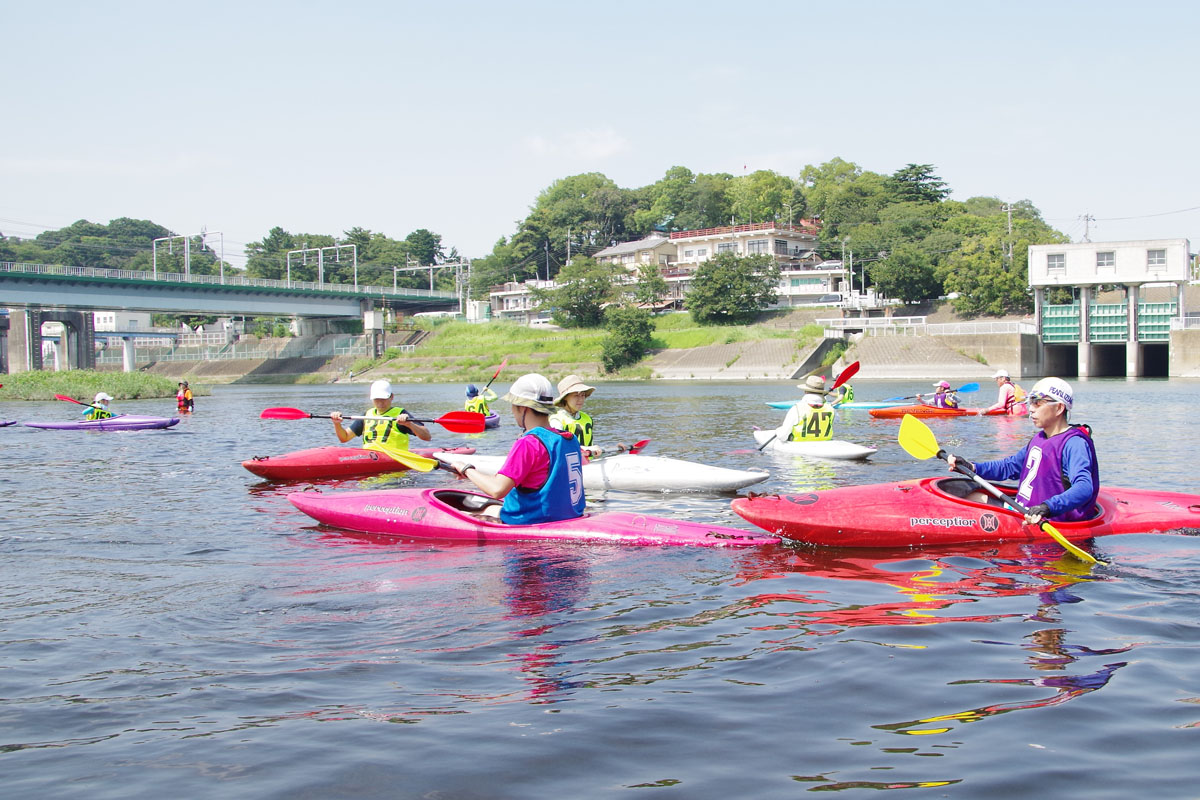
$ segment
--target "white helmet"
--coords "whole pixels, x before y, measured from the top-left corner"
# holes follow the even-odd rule
[[[1072,410],[1073,402],[1073,392],[1071,386],[1065,381],[1056,377],[1042,378],[1032,386],[1028,394],[1029,400],[1046,399],[1063,404],[1067,411]]]
[[[554,391],[549,380],[545,377],[536,373],[530,373],[520,377],[511,385],[509,391],[501,398],[510,404],[527,407],[544,414],[549,415],[553,413]]]

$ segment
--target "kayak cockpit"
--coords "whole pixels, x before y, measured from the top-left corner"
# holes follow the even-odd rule
[[[939,493],[954,498],[959,501],[979,505],[986,505],[1005,510],[1017,516],[1017,512],[998,499],[982,492],[971,479],[954,477],[937,479],[933,483],[932,487],[935,493]],[[1103,515],[1103,507],[1098,503],[1094,506],[1092,515],[1075,522],[1087,522]],[[996,484],[996,488],[1010,497],[1015,497],[1018,487],[1000,484]]]
[[[440,502],[457,511],[472,515],[486,514],[488,508],[494,506],[498,508],[502,504],[500,501],[482,494],[457,490],[446,489],[433,491],[432,495]]]

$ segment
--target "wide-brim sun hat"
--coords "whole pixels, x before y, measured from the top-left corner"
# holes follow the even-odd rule
[[[823,376],[813,375],[808,376],[803,384],[797,384],[797,387],[813,393],[823,393],[825,390],[825,380]]]
[[[371,400],[380,399],[386,399],[392,396],[394,392],[389,381],[380,379],[373,382],[370,386],[369,397]]]
[[[548,379],[538,373],[530,373],[520,377],[511,385],[509,391],[501,398],[512,405],[526,407],[543,414],[549,415],[554,413],[553,403],[554,399],[553,389]]]
[[[555,406],[559,406],[563,404],[567,395],[578,392],[583,393],[585,397],[589,396],[595,391],[595,387],[588,385],[577,375],[568,375],[559,382],[557,386],[558,393],[553,402]]]

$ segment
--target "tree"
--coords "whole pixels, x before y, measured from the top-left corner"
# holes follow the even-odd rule
[[[599,263],[587,257],[577,257],[561,270],[557,279],[558,287],[551,289],[532,289],[531,293],[541,308],[551,309],[555,323],[566,327],[597,327],[604,322],[604,305],[616,298],[618,281],[628,274],[622,267],[608,263]]]
[[[789,216],[789,210],[794,219],[797,210],[804,212],[804,199],[799,187],[792,179],[769,170],[759,170],[746,176],[732,179],[729,192],[733,217],[740,223],[763,222]]]
[[[634,299],[640,304],[655,305],[668,295],[670,290],[668,285],[656,264],[642,264],[639,268],[639,278],[634,291]]]
[[[686,298],[686,305],[694,320],[701,324],[733,324],[750,322],[764,309],[776,300],[776,289],[779,278],[779,267],[771,256],[763,254],[741,257],[731,253],[722,253],[700,265],[695,275],[691,290]]]
[[[909,164],[893,173],[889,180],[889,185],[897,202],[906,202],[938,203],[950,196],[950,190],[945,182],[933,173],[933,164]]]
[[[423,228],[414,231],[405,238],[405,242],[408,244],[410,253],[419,265],[432,265],[440,263],[445,259],[441,242],[441,236]]]
[[[626,305],[608,307],[605,316],[605,324],[608,334],[602,342],[602,363],[605,371],[610,373],[641,360],[649,350],[653,331],[649,313],[645,310]]]
[[[937,277],[929,257],[913,244],[902,244],[885,258],[871,266],[870,271],[871,278],[880,292],[889,297],[908,303],[936,297],[941,293],[941,284]]]

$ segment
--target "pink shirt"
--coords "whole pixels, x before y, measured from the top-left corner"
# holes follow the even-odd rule
[[[522,435],[513,445],[498,473],[510,478],[516,486],[528,489],[537,489],[543,486],[548,477],[550,464],[548,450],[536,436]]]

